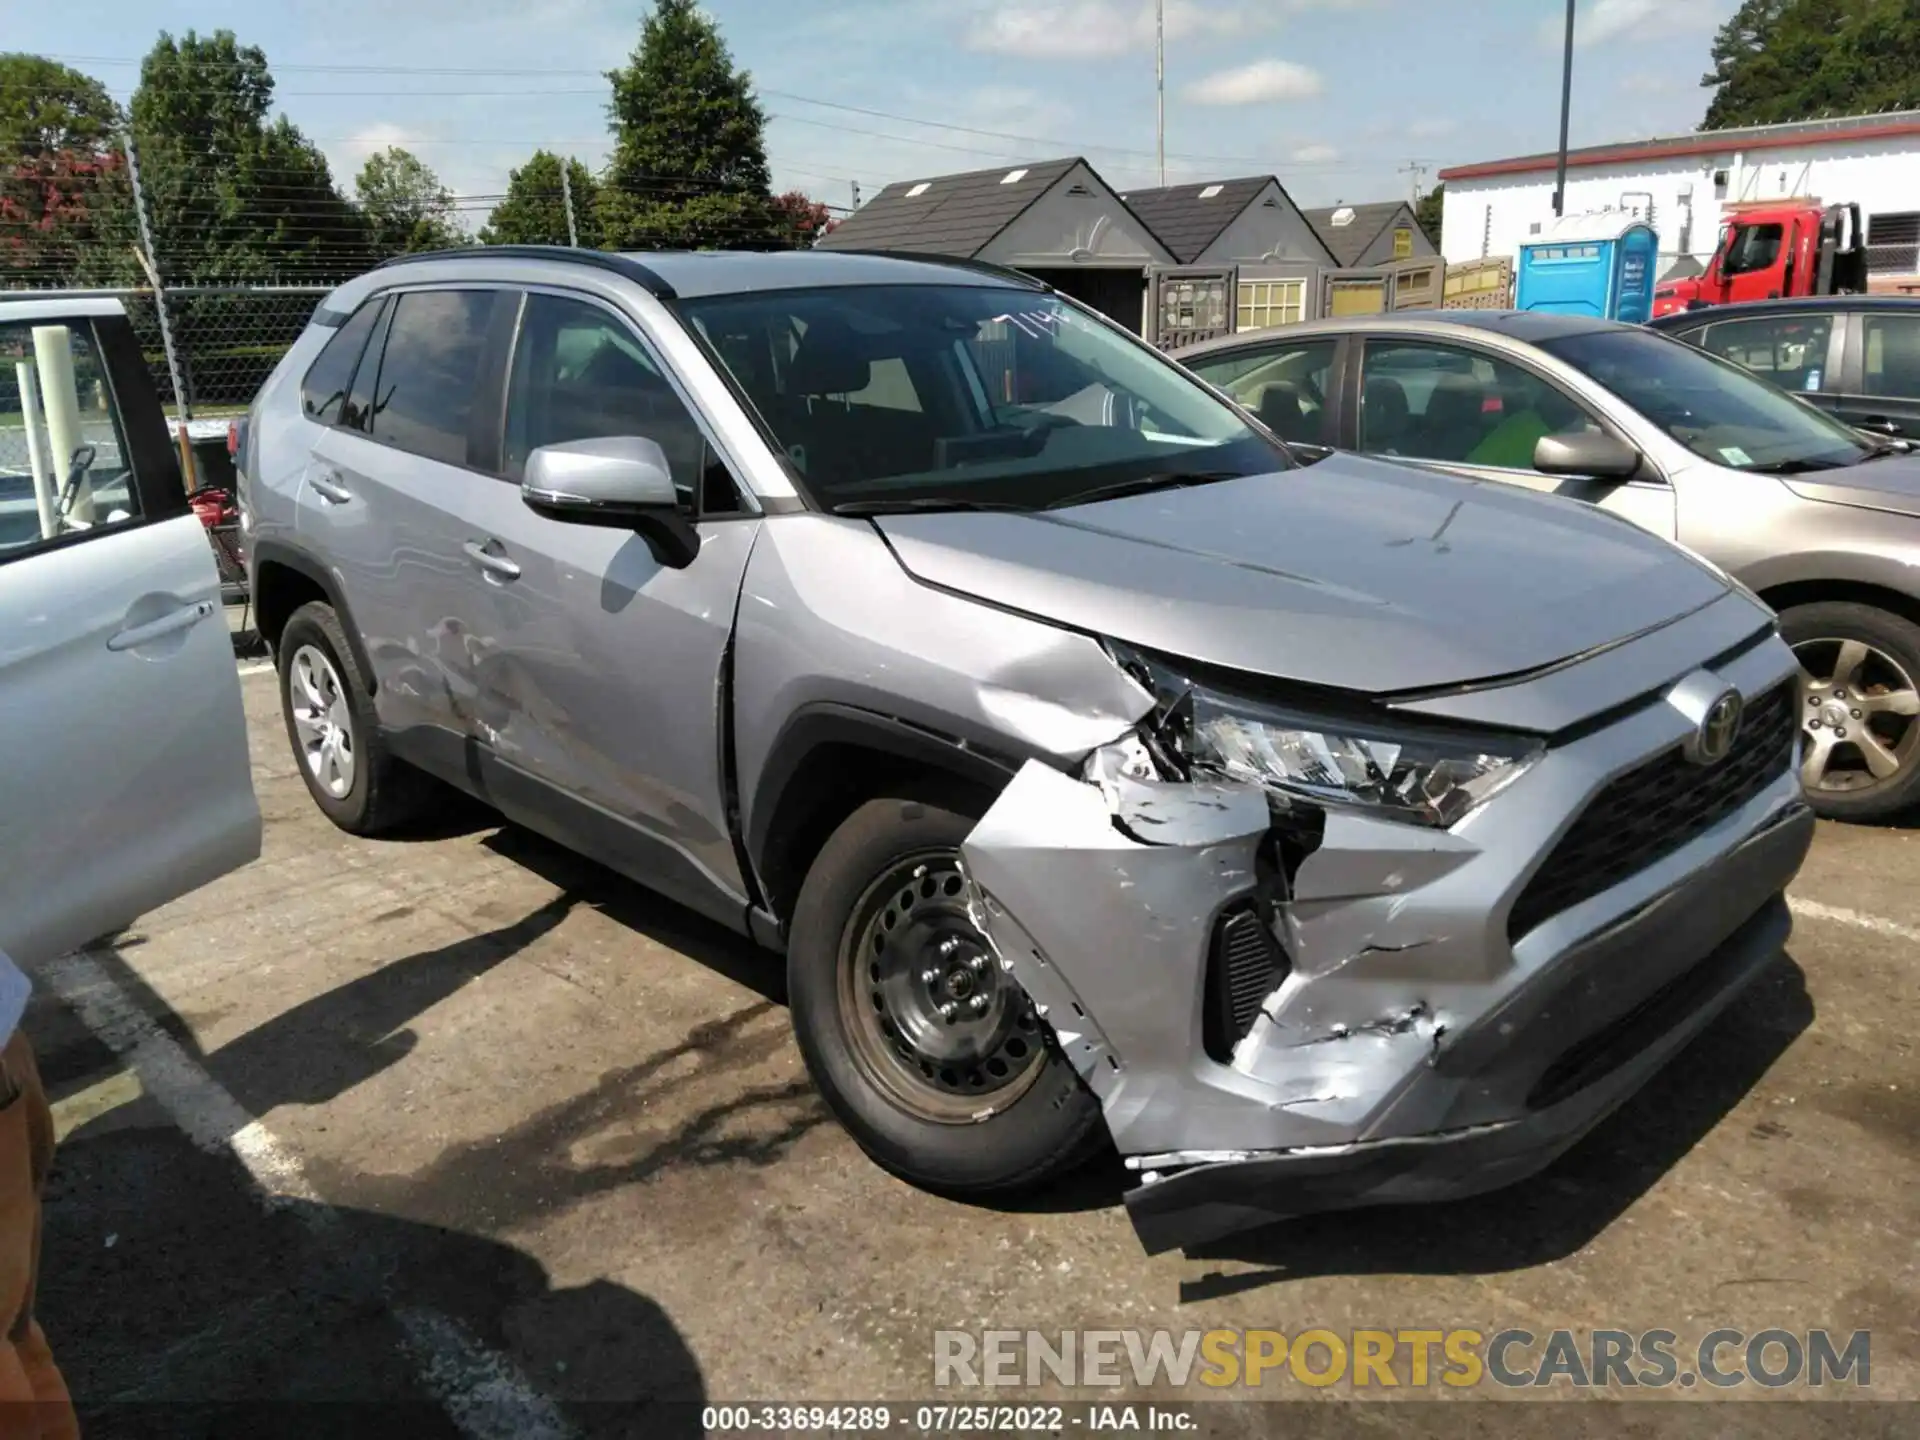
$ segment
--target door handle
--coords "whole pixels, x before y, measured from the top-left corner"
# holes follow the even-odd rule
[[[201,600],[172,611],[154,620],[118,631],[107,640],[107,648],[115,653],[140,648],[166,636],[185,630],[210,617],[215,610],[211,601]]]
[[[339,482],[337,473],[330,472],[310,477],[309,482],[313,490],[325,501],[332,504],[343,504],[353,499],[353,493]]]
[[[504,555],[487,548],[488,542],[468,541],[463,544],[463,551],[480,569],[502,580],[516,580],[522,573],[519,565]]]

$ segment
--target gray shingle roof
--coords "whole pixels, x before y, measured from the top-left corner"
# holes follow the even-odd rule
[[[1269,175],[1230,180],[1132,191],[1120,197],[1182,265],[1194,262],[1271,182]],[[1216,192],[1202,199],[1206,191]]]
[[[818,248],[910,251],[974,257],[1066,173],[1084,162],[1075,157],[1025,165],[1007,164],[984,170],[891,184],[817,243]]]
[[[1302,212],[1334,257],[1337,264],[1343,267],[1354,266],[1397,215],[1409,209],[1403,200],[1359,205],[1347,205],[1306,210]],[[1345,225],[1334,225],[1333,216],[1341,210],[1352,211],[1352,221]]]

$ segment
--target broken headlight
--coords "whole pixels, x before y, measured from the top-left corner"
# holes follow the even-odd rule
[[[1123,662],[1161,698],[1143,736],[1161,767],[1194,778],[1220,778],[1259,783],[1280,796],[1361,809],[1393,819],[1437,827],[1449,827],[1519,777],[1542,752],[1540,743],[1529,739],[1384,722],[1372,716],[1321,713],[1242,696],[1175,674],[1157,663],[1130,654]]]

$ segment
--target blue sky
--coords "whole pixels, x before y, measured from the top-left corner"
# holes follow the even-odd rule
[[[739,62],[752,72],[768,112],[776,182],[844,206],[856,179],[868,195],[888,181],[1081,152],[1119,189],[1155,184],[1153,0],[706,0]],[[1168,180],[1276,172],[1302,205],[1370,201],[1407,193],[1414,177],[1401,166],[1439,166],[1553,147],[1557,135],[1561,0],[1166,0]],[[604,69],[621,62],[636,40],[642,0],[254,0],[0,0],[0,46],[54,55],[99,77],[124,98],[157,31],[230,29],[268,53],[282,109],[327,151],[343,184],[370,151],[392,142],[416,150],[458,194],[497,194],[509,169],[541,145],[599,163],[607,152]],[[1691,129],[1704,111],[1708,43],[1738,0],[1580,0],[1572,142],[1594,143]]]

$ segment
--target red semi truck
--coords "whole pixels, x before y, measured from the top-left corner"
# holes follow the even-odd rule
[[[1851,203],[1824,206],[1810,198],[1733,205],[1712,260],[1700,276],[1663,282],[1655,288],[1652,314],[1658,316],[1709,305],[1785,297],[1864,292],[1867,288],[1866,249],[1859,205]]]

